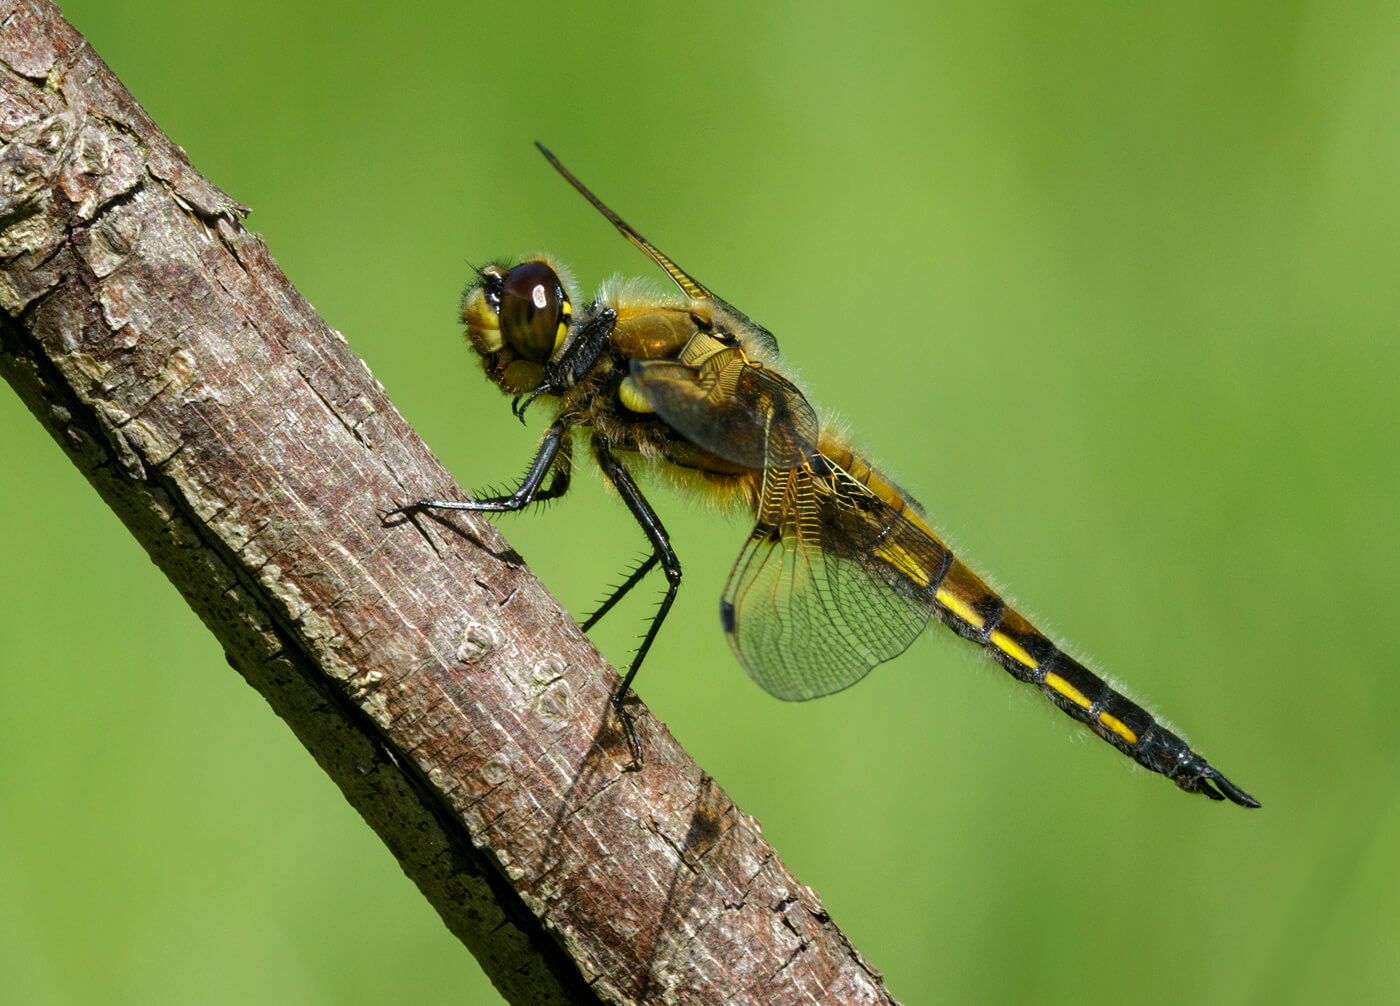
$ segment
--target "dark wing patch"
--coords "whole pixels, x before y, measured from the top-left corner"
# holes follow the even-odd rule
[[[818,457],[817,441],[819,425],[816,414],[799,389],[780,375],[735,353],[725,353],[717,366],[692,367],[672,360],[631,360],[630,374],[637,391],[666,423],[691,442],[726,460],[752,469],[775,468],[789,470]]]
[[[875,666],[902,653],[929,622],[937,580],[951,558],[947,549],[834,465],[830,477],[817,477],[809,467],[766,471],[759,520],[732,571],[721,602],[725,630],[739,661],[767,692],[786,700],[806,700],[839,691],[861,679]]]

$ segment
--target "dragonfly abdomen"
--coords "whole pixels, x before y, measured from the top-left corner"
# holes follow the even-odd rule
[[[878,519],[868,523],[880,528],[870,539],[867,554],[894,588],[891,593],[907,601],[914,600],[959,635],[981,645],[1006,671],[1018,680],[1035,685],[1053,704],[1146,768],[1167,776],[1182,789],[1247,806],[1259,804],[1224,778],[1180,738],[1147,712],[1050,640],[960,561],[924,522],[921,507],[834,436],[824,436],[819,447],[825,463],[861,485],[882,504]]]
[[[977,577],[965,564],[954,559],[934,591],[935,611],[943,623],[963,637],[979,643],[1013,678],[1036,685],[1053,704],[1075,719],[1088,725],[1097,735],[1150,770],[1167,776],[1185,791],[1203,793],[1216,801],[1225,797],[1242,806],[1258,806],[1255,800],[1230,782],[1171,730],[1073,657],[1065,653]]]

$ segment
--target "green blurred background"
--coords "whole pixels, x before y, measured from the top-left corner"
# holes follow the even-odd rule
[[[1400,676],[1390,660],[1397,584],[1397,321],[1400,317],[1400,7],[1392,3],[1185,3],[1154,9],[1037,0],[896,5],[414,4],[388,16],[380,3],[69,0],[63,9],[195,165],[243,203],[289,277],[368,362],[400,407],[468,488],[516,478],[537,443],[474,369],[453,317],[469,263],[545,247],[573,266],[586,291],[613,272],[657,274],[547,168],[530,141],[544,139],[597,192],[695,275],[774,330],[815,400],[837,411],[968,555],[1064,641],[1162,712],[1265,808],[1219,807],[1132,767],[947,633],[933,633],[847,694],[796,707],[769,699],[732,660],[715,618],[716,596],[747,529],[660,490],[655,500],[687,565],[682,597],[637,686],[650,707],[746,810],[905,1001],[1217,1003],[1399,1000]],[[380,845],[11,393],[0,392],[9,489],[1,496],[0,963],[9,1001],[29,1003],[494,1003],[496,993]],[[501,525],[567,607],[581,615],[643,545],[623,509],[590,477],[566,503]],[[651,600],[641,596],[594,633],[613,660],[625,660]]]

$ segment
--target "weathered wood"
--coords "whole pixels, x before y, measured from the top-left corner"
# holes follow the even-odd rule
[[[240,225],[244,209],[199,175],[50,2],[0,2],[0,371],[217,636],[233,665],[284,718],[511,1002],[892,1003],[879,977],[719,787],[640,706],[637,725],[648,760],[634,773],[608,706],[616,675],[488,523],[468,517],[383,525],[376,509],[424,493],[461,494],[362,363],[289,284],[259,238]]]

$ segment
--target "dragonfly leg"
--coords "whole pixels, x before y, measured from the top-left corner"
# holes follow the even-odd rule
[[[603,350],[611,341],[616,325],[616,312],[610,307],[595,307],[577,323],[567,348],[556,362],[552,363],[542,383],[526,396],[516,396],[512,404],[512,412],[524,425],[526,409],[541,395],[562,395],[592,370]]]
[[[510,512],[520,510],[534,502],[539,502],[560,497],[569,489],[571,466],[569,459],[567,424],[562,418],[548,428],[536,456],[517,490],[513,494],[466,501],[450,501],[425,498],[383,513],[385,520],[404,513],[425,509],[442,509],[481,512]],[[541,490],[543,479],[553,468],[554,476],[549,486]],[[561,447],[566,448],[561,457]]]
[[[664,527],[624,466],[615,459],[604,443],[594,439],[594,450],[600,466],[626,504],[652,545],[653,553],[586,624],[591,625],[654,566],[659,562],[667,579],[667,590],[630,664],[612,698],[612,704],[623,727],[632,759],[631,771],[641,769],[643,762],[643,755],[626,701],[627,693],[675,598],[681,579],[681,567]]]
[[[581,627],[585,633],[598,622],[638,583],[656,566],[660,558],[659,554],[654,553],[632,570],[625,581],[614,588],[612,592],[593,613],[586,618]]]

